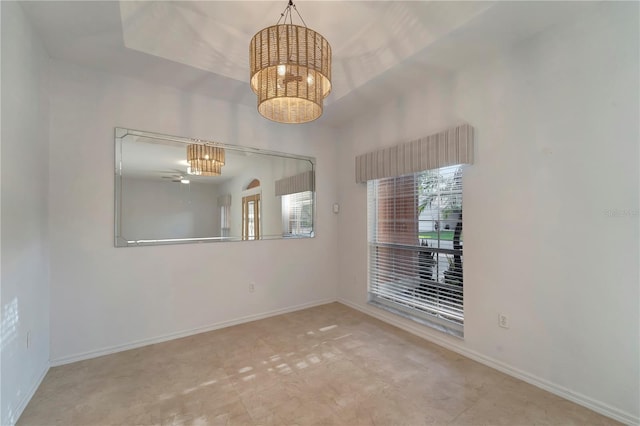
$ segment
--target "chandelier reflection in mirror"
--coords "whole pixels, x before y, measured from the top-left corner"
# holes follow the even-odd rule
[[[189,165],[187,173],[192,175],[207,176],[220,176],[222,167],[225,163],[225,153],[224,148],[210,145],[191,144],[187,146],[187,161]]]
[[[122,128],[115,128],[115,195],[114,212],[115,246],[119,247],[227,241],[244,241],[249,235],[256,239],[309,238],[314,236],[315,201],[315,158],[178,136],[168,135]],[[224,160],[223,172],[221,176],[188,175],[185,155],[190,145],[216,147],[220,150],[205,151],[194,153],[194,148],[189,149],[198,161]],[[253,219],[253,234],[244,233],[244,224]],[[242,209],[253,200],[253,209]]]
[[[324,98],[331,92],[331,47],[323,36],[307,27],[293,2],[290,0],[277,23],[261,30],[250,41],[250,81],[252,89],[257,94],[258,110],[261,115],[270,120],[283,123],[303,123],[315,120],[322,115]],[[304,26],[294,25],[292,21],[292,8],[294,9]]]

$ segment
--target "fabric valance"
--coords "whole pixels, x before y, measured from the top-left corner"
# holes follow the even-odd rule
[[[312,170],[275,181],[275,195],[280,196],[308,191],[315,191],[315,175],[313,170]]]
[[[218,206],[231,206],[231,194],[227,194],[225,195],[224,195],[217,197],[217,200]]]
[[[357,156],[355,160],[356,182],[361,183],[371,180],[405,175],[431,169],[435,169],[456,164],[473,164],[474,148],[474,128],[468,124],[463,124],[436,134],[406,143]]]

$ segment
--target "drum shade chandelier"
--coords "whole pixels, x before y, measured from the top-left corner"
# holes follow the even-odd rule
[[[222,167],[225,163],[225,152],[223,148],[218,146],[195,144],[187,145],[187,160],[189,164],[188,174],[203,176],[220,176]]]
[[[276,25],[265,28],[255,34],[250,43],[250,81],[252,90],[256,93],[259,113],[266,118],[281,123],[303,123],[315,120],[322,115],[324,98],[331,92],[331,47],[325,38],[315,31],[308,28],[293,2],[289,1]],[[294,25],[292,21],[292,7],[304,26]]]

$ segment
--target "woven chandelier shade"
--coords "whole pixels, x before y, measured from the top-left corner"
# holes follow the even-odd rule
[[[208,176],[217,176],[221,175],[221,169],[225,162],[225,152],[223,148],[209,145],[192,144],[187,146],[187,160],[189,164],[188,173],[193,175]]]
[[[331,92],[331,47],[323,36],[307,27],[290,24],[279,24],[265,28],[257,33],[250,42],[250,68],[251,86],[258,99],[258,112],[269,120],[284,123],[303,123],[315,120],[322,115],[324,98]]]
[[[222,164],[209,160],[193,160],[189,162],[190,164],[188,171],[189,174],[199,176],[220,176],[221,172]]]

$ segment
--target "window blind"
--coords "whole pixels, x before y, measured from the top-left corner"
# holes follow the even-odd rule
[[[313,231],[313,191],[305,191],[282,196],[282,209],[283,231],[284,236],[310,236]]]
[[[462,336],[464,319],[463,304],[462,166],[452,166],[403,176],[368,180],[369,298],[370,302],[438,328],[454,335]]]
[[[230,233],[230,220],[231,198],[231,194],[225,194],[217,198],[217,202],[220,210],[220,217],[221,237],[229,237]]]

